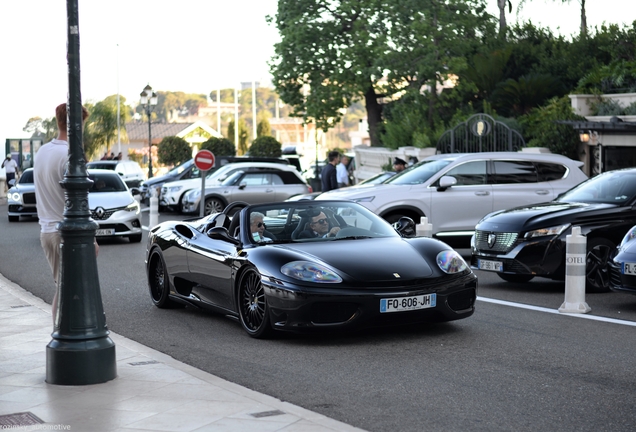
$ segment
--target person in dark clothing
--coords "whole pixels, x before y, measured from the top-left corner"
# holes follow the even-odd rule
[[[396,173],[398,173],[402,171],[406,168],[407,163],[403,159],[396,157],[395,158],[393,164],[393,168]]]
[[[337,175],[336,165],[340,162],[340,156],[339,152],[335,151],[328,152],[328,162],[321,172],[321,180],[322,192],[333,190],[338,188]]]
[[[317,215],[312,217],[308,223],[306,229],[300,233],[298,237],[299,239],[310,238],[319,238],[333,237],[337,234],[340,229],[339,227],[330,228],[329,222],[324,212],[320,211]]]

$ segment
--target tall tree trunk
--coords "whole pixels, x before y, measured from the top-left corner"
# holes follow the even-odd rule
[[[497,0],[497,2],[500,14],[499,19],[499,33],[500,37],[504,37],[505,38],[507,27],[506,18],[505,13],[506,5],[508,2],[508,0]]]
[[[587,36],[587,24],[586,17],[585,4],[585,0],[580,0],[581,4],[581,36]]]
[[[437,103],[437,78],[435,77],[432,81],[430,88],[429,99],[429,105],[428,120],[429,126],[433,131],[435,125],[434,121],[435,107]]]
[[[382,119],[382,107],[378,102],[376,93],[372,85],[370,83],[368,88],[364,95],[365,99],[365,105],[367,113],[367,120],[368,122],[370,139],[372,147],[381,147],[382,145],[380,137],[380,127]]]

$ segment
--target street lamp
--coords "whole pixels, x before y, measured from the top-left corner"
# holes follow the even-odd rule
[[[141,98],[141,104],[143,107],[148,119],[148,133],[149,137],[148,144],[149,153],[148,157],[149,162],[148,167],[148,178],[153,178],[152,157],[152,151],[151,128],[151,113],[154,108],[157,104],[157,94],[153,91],[152,87],[148,84],[140,94]]]

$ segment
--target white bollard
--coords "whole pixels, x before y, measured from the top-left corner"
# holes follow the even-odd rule
[[[416,236],[419,237],[427,237],[431,238],[432,236],[432,224],[428,222],[428,218],[424,216],[420,218],[420,223],[416,225]]]
[[[148,229],[150,230],[151,229],[158,224],[158,213],[159,201],[157,197],[156,197],[154,193],[150,198],[149,220]]]
[[[586,245],[587,241],[585,236],[581,235],[581,228],[578,226],[573,226],[571,234],[566,237],[566,262],[565,297],[565,301],[558,310],[561,313],[587,313],[592,310],[585,301],[586,269],[586,257],[587,249]]]

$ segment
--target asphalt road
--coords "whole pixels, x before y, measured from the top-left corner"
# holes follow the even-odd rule
[[[234,320],[194,309],[160,310],[150,304],[143,265],[146,242],[132,244],[122,240],[101,241],[98,261],[99,281],[109,329],[225,379],[321,413],[369,431],[636,431],[636,327],[624,324],[636,323],[636,296],[614,293],[588,295],[586,299],[593,311],[584,317],[608,318],[620,321],[606,322],[553,313],[564,301],[563,282],[536,280],[526,284],[510,284],[489,273],[479,272],[479,297],[476,314],[465,320],[443,324],[316,336],[288,335],[265,341],[250,339]],[[49,269],[39,244],[39,226],[36,221],[7,222],[6,204],[0,205],[0,273],[50,303],[54,289]],[[537,306],[533,309],[519,308],[516,304]],[[491,299],[506,301],[512,304],[491,303]],[[161,214],[160,220],[173,217]]]

